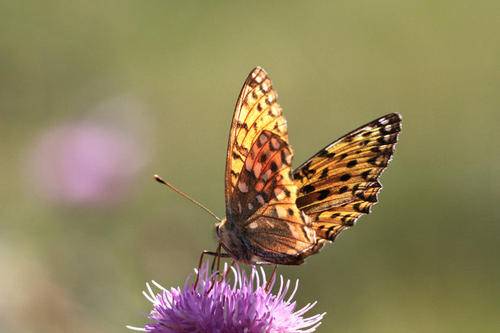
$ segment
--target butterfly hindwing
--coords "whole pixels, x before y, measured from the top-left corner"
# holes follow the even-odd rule
[[[401,118],[399,114],[393,113],[377,119],[349,133],[321,150],[293,172],[294,178],[298,187],[298,197],[296,202],[299,209],[305,212],[312,220],[312,224],[318,237],[332,241],[343,230],[353,225],[360,216],[370,213],[372,207],[377,201],[377,195],[381,188],[378,178],[391,159],[401,126]]]
[[[277,135],[266,130],[262,132],[252,147],[246,160],[245,165],[237,184],[236,195],[239,199],[235,201],[238,206],[231,209],[237,213],[234,217],[238,228],[248,241],[253,253],[263,262],[271,262],[285,264],[297,264],[302,262],[301,255],[311,249],[315,243],[315,234],[310,225],[308,217],[298,209],[295,202],[297,197],[297,188],[292,179],[291,168],[292,152],[287,143],[281,139]],[[240,206],[247,205],[246,209],[240,210]],[[242,214],[238,214],[241,210]]]
[[[314,230],[302,221],[305,217],[301,216],[302,212],[298,210],[295,204],[284,205],[280,204],[274,207],[280,207],[278,211],[288,214],[292,213],[296,216],[285,215],[277,216],[275,212],[268,211],[261,215],[257,215],[256,218],[251,220],[246,228],[246,235],[252,248],[252,252],[260,259],[256,262],[265,263],[272,263],[292,265],[301,264],[305,257],[317,251],[319,248]],[[268,213],[274,214],[272,215],[264,215]]]

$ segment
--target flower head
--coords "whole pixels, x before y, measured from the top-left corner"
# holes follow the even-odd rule
[[[149,317],[151,321],[142,328],[128,327],[132,329],[150,333],[191,332],[216,332],[225,333],[244,332],[251,333],[274,332],[278,333],[299,332],[313,332],[320,324],[325,313],[315,315],[307,318],[303,316],[317,303],[308,304],[303,308],[296,310],[296,303],[292,299],[298,287],[298,280],[293,291],[289,294],[291,284],[289,280],[284,281],[283,277],[279,274],[279,287],[276,295],[267,290],[272,290],[276,279],[271,282],[270,288],[266,288],[266,276],[263,268],[259,272],[254,266],[249,276],[238,267],[232,269],[232,283],[226,278],[221,281],[214,282],[214,276],[209,273],[208,265],[204,265],[199,271],[199,282],[195,291],[192,282],[187,281],[183,289],[177,288],[165,289],[153,280],[152,284],[158,288],[159,292],[155,293],[149,284],[146,284],[148,292],[144,292],[145,297],[153,303],[153,309],[150,313]]]

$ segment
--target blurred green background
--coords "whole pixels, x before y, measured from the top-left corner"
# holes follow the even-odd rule
[[[0,1],[0,121],[1,179],[0,202],[0,332],[125,332],[125,324],[143,325],[151,305],[140,295],[146,281],[153,279],[166,286],[182,285],[196,263],[200,250],[215,248],[213,221],[199,209],[154,183],[150,175],[159,173],[223,216],[223,178],[227,137],[235,100],[246,74],[258,64],[271,74],[287,118],[296,166],[331,140],[389,111],[403,113],[403,130],[394,160],[382,179],[384,188],[374,212],[303,266],[279,269],[289,278],[300,278],[299,305],[318,299],[317,311],[329,312],[318,332],[498,332],[500,328],[500,267],[499,263],[500,135],[500,1],[393,1],[367,1],[175,2],[163,1]]]

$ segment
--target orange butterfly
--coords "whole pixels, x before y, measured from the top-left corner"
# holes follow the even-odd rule
[[[392,113],[379,118],[349,133],[322,149],[294,171],[291,167],[293,153],[288,141],[287,125],[270,78],[262,68],[256,67],[248,76],[242,88],[236,105],[230,132],[226,162],[225,185],[226,219],[220,220],[204,206],[189,198],[217,218],[216,231],[219,242],[217,252],[204,251],[211,255],[232,257],[236,261],[250,264],[263,263],[298,265],[307,257],[318,252],[326,242],[332,241],[344,230],[352,226],[361,215],[370,213],[381,187],[378,178],[391,160],[401,127],[400,114]],[[157,179],[181,194],[187,196],[158,177]],[[228,254],[220,253],[222,247]]]

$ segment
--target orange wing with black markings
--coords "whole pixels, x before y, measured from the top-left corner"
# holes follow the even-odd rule
[[[244,165],[254,142],[264,130],[275,134],[288,144],[288,134],[286,121],[282,114],[282,110],[280,106],[277,102],[277,94],[273,88],[272,83],[266,72],[261,68],[257,66],[248,76],[244,83],[236,104],[230,131],[226,161],[225,184],[225,188],[226,210],[230,207],[240,174],[244,169]]]
[[[326,241],[333,241],[341,231],[352,226],[361,215],[369,213],[381,188],[378,178],[391,159],[401,126],[401,117],[397,114],[388,114],[353,131],[324,148],[292,173],[291,168],[293,152],[289,144],[287,126],[272,83],[266,72],[257,66],[248,76],[239,95],[230,131],[227,155],[225,179],[226,219],[217,225],[217,233],[222,247],[236,260],[248,263],[301,264],[306,257],[319,251]]]
[[[230,133],[227,156],[226,173],[226,220],[219,228],[222,245],[236,259],[246,262],[265,262],[285,264],[297,264],[303,261],[302,257],[316,245],[315,233],[310,226],[308,217],[296,207],[297,188],[291,176],[291,165],[293,153],[288,141],[287,125],[277,100],[277,95],[267,74],[263,69],[257,67],[248,76],[243,86],[237,102]]]
[[[244,239],[248,254],[255,256],[257,261],[284,264],[298,264],[302,262],[304,255],[310,251],[316,245],[316,238],[307,216],[296,207],[297,189],[291,176],[291,167],[292,151],[287,143],[274,133],[264,130],[253,144],[240,175],[232,201],[232,208],[234,225],[233,232],[235,239]]]
[[[333,241],[341,231],[353,225],[360,216],[370,213],[372,207],[377,201],[377,196],[381,188],[378,178],[391,160],[401,127],[401,118],[399,114],[393,113],[379,118],[347,134],[321,150],[293,172],[293,176],[299,189],[296,203],[299,209],[305,212],[312,220],[312,224],[319,238]]]

